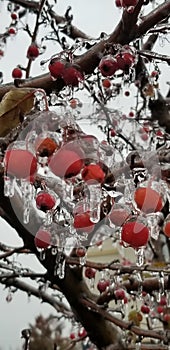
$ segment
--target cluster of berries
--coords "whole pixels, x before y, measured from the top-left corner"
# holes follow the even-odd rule
[[[49,69],[52,79],[55,80],[59,78],[62,78],[64,81],[65,85],[69,86],[76,87],[80,84],[78,83],[84,80],[84,76],[82,72],[80,71],[79,66],[75,65],[65,61],[55,58],[51,60],[49,65]]]
[[[122,49],[114,55],[110,54],[103,56],[99,64],[99,70],[104,77],[110,77],[114,75],[116,71],[121,70],[125,72],[128,72],[130,67],[131,67],[134,65],[136,56],[135,55],[135,54],[131,49],[130,47],[126,45],[127,46],[122,47]]]

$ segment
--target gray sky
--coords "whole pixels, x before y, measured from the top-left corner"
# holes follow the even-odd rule
[[[33,323],[35,318],[40,312],[46,315],[54,311],[50,306],[41,303],[41,302],[32,296],[29,302],[26,294],[19,292],[15,293],[13,300],[9,303],[6,302],[7,291],[0,287],[0,345],[3,350],[15,350],[16,348],[21,349],[21,344],[20,333],[22,328],[27,328],[29,323]],[[58,13],[63,15],[67,7],[71,4],[74,17],[73,23],[83,31],[90,35],[98,37],[102,31],[103,32],[110,33],[118,22],[121,14],[121,10],[117,9],[114,4],[114,0],[58,0],[57,3]],[[8,40],[7,46],[4,58],[0,62],[0,70],[4,72],[4,80],[7,82],[11,80],[11,70],[18,64],[26,65],[26,51],[30,42],[28,37],[22,31],[18,33],[16,39],[15,37]],[[0,219],[0,238],[3,243],[14,245],[21,244],[21,241],[12,229]],[[46,53],[36,60],[32,71],[32,75],[44,73],[39,66],[40,61],[49,57],[56,52],[56,44],[47,42],[48,47]],[[5,10],[7,2],[0,1],[1,20],[0,27],[0,33],[7,26],[10,20],[9,15]],[[32,257],[27,258],[22,258],[27,266],[38,271],[42,271],[42,266]],[[165,73],[163,80],[164,88],[167,89],[166,82],[167,77]],[[165,51],[166,47],[161,50]],[[29,25],[30,23],[30,17],[29,18]]]

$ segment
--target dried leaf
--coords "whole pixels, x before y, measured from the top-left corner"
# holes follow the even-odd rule
[[[27,88],[17,88],[11,90],[5,94],[0,104],[0,136],[3,137],[7,135],[11,130],[17,127],[24,115],[28,114],[30,112],[34,105],[34,95],[35,89]]]
[[[152,97],[156,96],[155,95],[154,88],[152,84],[148,84],[144,87],[143,92],[143,93],[147,98],[147,96]]]

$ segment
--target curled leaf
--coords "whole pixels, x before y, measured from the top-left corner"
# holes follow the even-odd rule
[[[14,88],[5,94],[0,104],[0,135],[1,137],[5,137],[12,129],[16,128],[23,118],[24,116],[30,112],[34,105],[34,97],[35,89],[31,88]]]

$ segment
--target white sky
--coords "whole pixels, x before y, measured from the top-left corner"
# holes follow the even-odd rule
[[[7,290],[0,286],[0,346],[4,350],[16,350],[16,348],[21,349],[21,344],[20,333],[23,328],[27,328],[29,323],[33,323],[36,316],[41,312],[46,315],[54,311],[50,306],[42,304],[37,298],[32,297],[30,302],[28,302],[27,297],[24,293],[20,292],[15,293],[13,300],[9,303],[6,303]],[[83,31],[92,36],[97,37],[103,32],[110,33],[118,22],[120,17],[121,11],[115,7],[114,0],[105,0],[101,1],[97,0],[57,0],[57,12],[62,15],[70,4],[74,15],[74,24]],[[27,35],[21,31],[19,31],[16,37],[9,39],[8,42],[4,57],[0,61],[0,71],[3,71],[4,75],[4,81],[7,82],[11,81],[11,70],[18,64],[26,65],[26,51],[30,42]],[[14,245],[21,244],[21,241],[12,229],[0,219],[0,238],[4,243]],[[46,53],[36,60],[32,71],[32,75],[44,73],[39,66],[40,61],[49,57],[59,49],[54,43],[47,42],[48,47]],[[1,15],[0,32],[3,32],[4,29],[8,24],[10,20],[10,15],[5,11],[7,3],[7,1],[0,1],[0,11]],[[37,271],[42,271],[42,268],[38,262],[37,263],[33,257],[23,260],[31,268],[35,267]],[[166,80],[168,79],[165,72],[162,80],[165,90],[167,89]],[[31,17],[29,17],[29,25],[34,25],[30,22]],[[87,125],[84,126],[87,130]],[[165,50],[166,46],[162,49]]]

